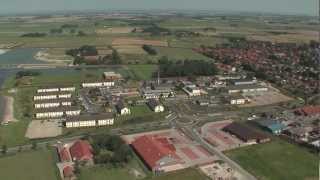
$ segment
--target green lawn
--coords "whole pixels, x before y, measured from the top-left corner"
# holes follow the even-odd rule
[[[151,79],[154,72],[156,72],[157,68],[157,66],[155,65],[128,65],[129,70],[130,69],[137,79],[143,80],[147,80]]]
[[[243,167],[260,179],[265,180],[304,180],[317,179],[318,175],[318,168],[319,158],[315,155],[308,152],[305,149],[278,139],[274,139],[273,141],[269,143],[250,146],[230,151],[226,153],[229,157],[237,162]]]
[[[5,180],[58,180],[57,176],[52,152],[48,150],[36,150],[38,151],[33,151],[20,153],[16,155],[11,155],[3,157],[0,157],[0,179]]]

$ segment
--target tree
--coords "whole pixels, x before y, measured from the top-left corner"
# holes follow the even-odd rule
[[[86,33],[80,30],[80,32],[79,30],[77,35],[78,36],[82,37],[88,35]]]
[[[36,150],[37,148],[37,143],[36,142],[32,142],[31,150],[32,148],[32,150]]]
[[[7,153],[7,146],[6,145],[2,145],[1,152],[3,155]]]
[[[76,174],[80,174],[80,163],[77,159],[74,163],[74,173]]]
[[[111,58],[111,64],[122,64],[122,60],[117,50],[113,49],[112,51]]]

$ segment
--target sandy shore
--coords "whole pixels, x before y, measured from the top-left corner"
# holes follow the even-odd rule
[[[0,55],[4,54],[10,50],[4,49],[0,49]]]
[[[2,123],[5,124],[11,122],[15,122],[17,121],[14,116],[14,106],[13,108],[14,98],[12,97],[6,96],[4,97],[5,103],[5,108],[4,112],[3,119]]]

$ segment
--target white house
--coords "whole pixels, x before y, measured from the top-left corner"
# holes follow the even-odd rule
[[[41,88],[37,89],[37,93],[41,93],[52,92],[58,92],[59,90],[59,88],[51,87],[53,88]]]
[[[66,119],[65,126],[68,128],[87,127],[103,126],[112,125],[114,124],[114,118],[112,114],[110,113],[105,113],[107,114],[91,115],[85,115],[74,117],[69,117]]]
[[[147,104],[150,108],[151,110],[157,113],[162,112],[164,112],[164,106],[159,103],[156,99],[150,99],[147,103]]]
[[[131,112],[129,108],[125,106],[123,102],[121,101],[119,101],[116,105],[117,112],[121,115],[127,115],[131,114]]]
[[[109,82],[90,82],[82,83],[82,87],[85,88],[90,88],[105,87],[110,87],[115,85],[115,83],[111,81]]]

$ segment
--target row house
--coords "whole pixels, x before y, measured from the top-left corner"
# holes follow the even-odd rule
[[[112,113],[104,113],[106,114],[92,115],[85,115],[74,117],[69,117],[66,119],[65,126],[68,128],[88,127],[105,126],[114,124],[114,118]]]
[[[33,100],[34,98],[34,101],[40,100],[44,100],[57,99],[70,98],[72,97],[72,93],[70,92],[47,92],[45,93],[39,93],[35,94]]]
[[[37,89],[37,93],[42,93],[57,92],[74,92],[76,88],[73,86],[61,86],[59,87],[44,87]]]
[[[35,118],[39,119],[42,118],[60,118],[66,116],[76,116],[80,115],[81,109],[77,107],[56,107],[58,108],[53,108],[39,109],[35,109]]]
[[[111,87],[115,85],[115,82],[111,81],[109,82],[88,82],[82,83],[82,87],[85,88],[91,88],[106,87]]]
[[[35,101],[34,104],[34,108],[38,109],[39,108],[49,108],[65,106],[72,106],[73,102],[73,100],[69,98],[65,98],[67,99],[59,99],[45,100]]]

